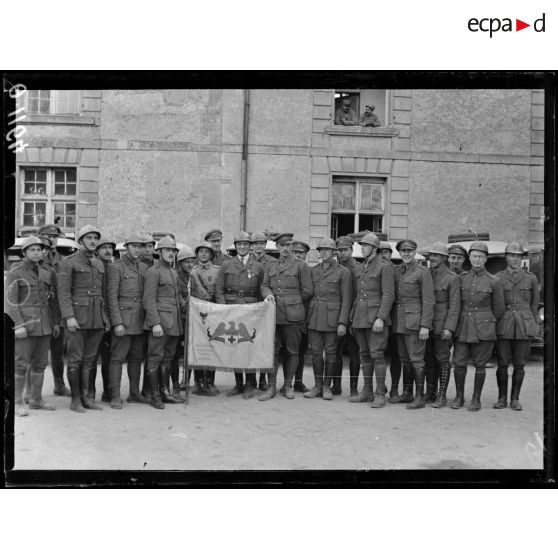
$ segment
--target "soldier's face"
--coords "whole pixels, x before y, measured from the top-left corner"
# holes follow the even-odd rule
[[[112,261],[113,250],[112,245],[106,244],[104,244],[97,248],[97,253],[100,259],[108,262]]]
[[[349,112],[351,105],[350,101],[343,101],[343,109],[345,113]]]
[[[471,263],[472,269],[478,270],[483,268],[487,260],[487,255],[483,251],[473,250],[469,254],[469,259]]]
[[[248,242],[244,242],[240,241],[242,242],[236,242],[235,245],[238,255],[242,256],[242,257],[246,256],[249,252],[250,248],[250,243]]]
[[[399,250],[403,262],[407,265],[413,261],[416,253],[415,249],[403,248]]]
[[[450,265],[449,266],[452,271],[457,272],[461,272],[463,268],[464,260],[465,262],[465,257],[461,255],[457,254],[450,254],[448,260]]]
[[[54,234],[47,234],[43,236],[45,236],[51,241],[52,247],[55,247],[57,244],[58,235]]]
[[[441,254],[429,254],[430,264],[431,268],[435,269],[439,268],[442,264],[444,260],[444,256]]]
[[[100,238],[98,234],[94,233],[88,233],[81,238],[81,244],[89,251],[94,252],[98,245]]]
[[[333,255],[333,250],[330,248],[319,248],[318,251],[322,262],[328,262],[332,259]]]
[[[381,251],[382,257],[385,261],[390,262],[391,260],[392,251],[388,249],[384,249]]]
[[[140,246],[142,246],[138,243],[128,243],[126,246],[127,252],[130,257],[135,260],[139,258],[140,250]]]
[[[36,263],[40,261],[43,257],[43,253],[42,246],[38,245],[31,245],[25,250],[24,257],[32,263]]]
[[[292,253],[292,242],[285,242],[277,243],[277,247],[278,247],[280,251],[280,255],[284,257],[291,253]]]
[[[217,251],[221,250],[222,238],[218,238],[216,239],[210,240],[209,242],[214,250]]]
[[[373,254],[375,247],[369,244],[365,243],[361,244],[360,243],[361,248],[362,256],[366,259],[370,257]]]
[[[265,251],[266,243],[267,242],[262,241],[258,241],[251,244],[251,247],[255,254],[261,254]]]
[[[306,255],[307,255],[306,251],[302,250],[294,250],[292,251],[295,256],[295,258],[301,261],[305,261],[306,259]]]
[[[148,258],[148,259],[153,257],[154,248],[154,244],[152,243],[148,243],[146,244],[142,244],[140,247],[140,253],[143,257]]]
[[[180,262],[182,270],[188,273],[190,273],[194,266],[195,262],[195,258],[186,258]]]
[[[42,254],[42,259],[46,259],[50,251],[50,248],[46,247],[47,246],[42,246],[41,250]]]
[[[170,264],[174,262],[175,256],[176,251],[174,249],[170,248],[161,248],[160,253],[161,258],[167,263]]]
[[[199,248],[197,256],[200,262],[205,264],[205,263],[209,262],[212,256],[212,252],[207,248]]]
[[[506,257],[507,262],[510,268],[514,269],[519,269],[521,265],[522,257],[522,255],[518,254],[507,254]]]
[[[351,259],[352,255],[352,247],[343,247],[338,249],[337,251],[338,259],[340,263],[345,263],[349,261]]]

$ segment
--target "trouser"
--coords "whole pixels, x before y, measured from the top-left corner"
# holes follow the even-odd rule
[[[381,333],[376,333],[370,328],[358,328],[354,329],[354,334],[360,350],[360,359],[363,370],[363,376],[365,380],[364,391],[372,391],[372,383],[374,370],[376,373],[376,380],[377,384],[376,393],[384,395],[386,391],[385,383],[386,373],[385,355],[389,334],[389,328],[385,325]]]
[[[454,355],[453,355],[455,367],[461,369],[466,369],[469,359],[471,358],[476,369],[477,368],[485,368],[489,360],[492,355],[495,342],[493,341],[480,341],[477,343],[467,343],[459,341],[456,341],[454,347]]]
[[[402,365],[399,356],[397,345],[397,334],[390,332],[388,339],[387,349],[385,355],[389,362],[391,381],[391,392],[397,393],[401,376]]]
[[[450,353],[453,339],[445,340],[441,339],[441,335],[431,331],[426,342],[425,358],[426,368],[427,395],[437,392],[438,381],[442,369],[448,369],[449,365]]]
[[[70,330],[65,330],[66,342],[67,363],[69,368],[78,368],[83,365],[83,369],[89,369],[95,364],[99,346],[106,330],[103,329],[77,329],[73,334]]]
[[[335,363],[337,356],[337,331],[320,331],[309,329],[308,332],[308,338],[310,347],[312,354],[312,359],[314,370],[319,369],[323,370],[324,366],[324,350],[325,352],[325,360],[328,362]]]
[[[277,324],[275,332],[274,363],[275,370],[278,370],[279,353],[283,347],[283,353],[284,375],[285,385],[292,387],[292,382],[296,372],[299,362],[299,350],[304,324]]]
[[[411,364],[414,369],[424,369],[425,363],[424,359],[425,355],[426,341],[420,340],[418,331],[417,333],[405,334],[397,333],[397,346],[399,355],[402,365],[406,365]]]
[[[511,364],[513,364],[514,369],[523,369],[526,363],[530,350],[530,339],[498,339],[496,343],[498,359],[498,368],[506,368]]]
[[[302,332],[301,337],[298,354],[299,359],[297,367],[294,378],[295,382],[299,383],[302,382],[303,378],[304,365],[305,361],[305,356],[309,346],[309,336],[307,332]]]
[[[100,342],[98,352],[96,356],[94,365],[91,368],[91,372],[89,376],[89,391],[93,393],[95,392],[95,388],[97,368],[97,363],[100,356],[101,363],[101,372],[103,384],[103,393],[107,395],[110,391],[109,384],[109,369],[111,357],[111,331],[105,332]]]
[[[155,337],[151,331],[148,335],[147,360],[146,370],[151,370],[160,366],[170,366],[171,361],[176,351],[176,346],[179,340],[179,336],[164,335],[160,337]]]
[[[111,356],[109,370],[111,398],[119,401],[120,396],[122,368],[123,362],[128,361],[128,373],[130,388],[130,394],[136,397],[139,397],[139,380],[141,372],[141,363],[144,358],[144,334],[116,336],[113,331],[111,342]]]
[[[349,355],[349,366],[351,385],[357,383],[360,369],[360,361],[359,346],[354,335],[347,331],[346,335],[339,338],[338,337],[336,349],[336,365],[334,382],[336,381],[340,383],[342,377],[343,365],[343,351],[346,346]]]
[[[29,368],[35,372],[43,372],[48,364],[48,353],[50,345],[51,335],[43,336],[29,336],[22,339],[16,338],[14,345],[14,354],[15,368],[21,371],[25,374]]]
[[[64,329],[60,327],[60,333],[57,338],[51,336],[50,341],[50,360],[53,376],[55,380],[55,384],[59,383],[63,384],[64,370]]]

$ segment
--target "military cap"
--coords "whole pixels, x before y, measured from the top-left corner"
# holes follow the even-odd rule
[[[238,242],[246,242],[250,243],[251,241],[251,235],[246,232],[242,231],[234,237],[234,245]]]
[[[45,235],[49,234],[61,236],[62,234],[60,227],[54,224],[46,224],[41,227],[40,228],[38,232],[39,235]]]
[[[52,246],[52,243],[50,239],[46,236],[40,235],[38,237],[41,241],[43,245],[49,248],[53,247]]]
[[[91,233],[95,233],[96,234],[101,238],[101,234],[100,230],[96,227],[92,225],[85,225],[79,230],[77,239],[79,243],[81,239],[81,238],[86,235]]]
[[[516,241],[511,241],[513,242],[508,243],[506,247],[505,248],[505,253],[508,254],[518,254],[523,255],[525,252],[524,248],[522,244]]]
[[[25,253],[26,249],[33,245],[37,245],[42,246],[43,242],[39,237],[32,235],[29,236],[25,237],[21,247],[21,253]]]
[[[184,246],[184,247],[180,249],[177,255],[177,262],[187,259],[196,257],[196,255],[192,249],[188,246]]]
[[[262,232],[253,232],[251,236],[251,243],[260,242],[267,242],[267,236]]]
[[[435,242],[428,250],[429,255],[430,254],[439,254],[441,255],[448,256],[448,250],[446,244],[439,242]]]
[[[275,236],[274,240],[276,244],[284,242],[292,241],[294,234],[295,233],[279,233],[279,234]]]
[[[330,238],[324,237],[318,241],[317,246],[316,248],[319,249],[324,248],[328,249],[336,250],[336,244],[334,240]]]
[[[196,257],[198,253],[198,251],[202,248],[206,248],[210,250],[212,254],[213,257],[215,254],[214,250],[210,243],[206,241],[202,241],[199,245],[196,246],[195,251]]]
[[[393,249],[390,243],[386,241],[380,241],[380,245],[379,249],[382,250],[389,250],[393,253]]]
[[[339,248],[350,247],[351,249],[354,243],[353,239],[347,236],[342,236],[336,239],[336,247]]]
[[[144,244],[148,244],[150,243],[155,245],[156,243],[151,234],[146,232],[144,232],[140,233],[140,235],[143,239],[142,243]]]
[[[405,240],[400,240],[396,245],[397,252],[401,250],[399,249],[405,248],[409,249],[416,250],[417,246],[417,244],[414,240],[408,239],[403,239]]]
[[[480,241],[474,241],[470,246],[468,252],[469,255],[473,250],[485,252],[488,256],[489,252],[487,245],[484,242]]]
[[[97,248],[101,247],[102,245],[107,244],[112,245],[114,251],[116,248],[116,243],[111,239],[105,236],[101,236],[101,237],[97,246]]]
[[[126,245],[131,243],[144,244],[145,244],[145,237],[143,234],[139,233],[131,233],[126,239],[123,244]]]
[[[370,108],[371,111],[374,111],[375,110],[375,106],[371,105],[365,105],[365,108]]]
[[[377,248],[381,247],[380,246],[380,241],[377,236],[373,233],[367,233],[359,240],[359,244],[366,244],[374,246]]]
[[[223,238],[223,234],[221,230],[217,229],[213,229],[206,233],[203,240],[208,241],[215,240]]]
[[[310,248],[309,244],[303,241],[299,240],[293,240],[292,246],[292,250],[295,251],[302,251],[307,252],[311,249]]]
[[[450,254],[454,254],[463,256],[463,257],[467,258],[467,253],[465,249],[462,245],[458,244],[454,244],[449,247],[448,251],[448,255]]]
[[[160,250],[163,248],[167,248],[172,249],[178,252],[178,249],[176,245],[176,242],[172,236],[168,235],[163,237],[158,241],[156,249]]]

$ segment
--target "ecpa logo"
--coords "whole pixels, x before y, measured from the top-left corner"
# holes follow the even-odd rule
[[[468,20],[468,29],[472,32],[488,32],[491,39],[495,32],[507,32],[520,31],[529,27],[532,25],[516,18],[515,19],[515,30],[513,27],[512,18],[480,18],[482,19],[472,18]],[[535,32],[545,32],[545,12],[542,16],[534,21],[532,27]]]

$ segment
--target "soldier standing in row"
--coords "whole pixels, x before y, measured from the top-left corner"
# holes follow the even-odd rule
[[[214,229],[205,234],[204,241],[208,242],[211,246],[213,250],[213,265],[218,266],[218,267],[226,260],[231,259],[231,256],[221,251],[221,248],[223,236],[222,231],[218,229]]]
[[[285,397],[292,400],[295,396],[292,387],[292,383],[298,364],[298,353],[302,333],[305,328],[305,312],[304,303],[311,298],[313,291],[312,282],[308,266],[295,258],[291,251],[293,233],[281,233],[275,239],[276,244],[280,251],[280,259],[269,264],[268,271],[271,289],[276,301],[276,321],[274,363],[274,372],[270,373],[269,389],[258,399],[262,401],[266,401],[276,396],[276,385],[279,355],[280,348],[284,347],[285,381]]]
[[[67,374],[70,385],[72,399],[70,409],[83,413],[87,409],[101,410],[102,408],[88,397],[88,388],[90,369],[96,365],[96,357],[101,340],[105,332],[111,327],[105,305],[104,295],[106,288],[105,266],[94,256],[101,236],[100,230],[90,224],[80,228],[78,235],[79,251],[61,261],[57,278],[59,305],[65,330],[67,353]]]
[[[304,397],[310,398],[321,397],[326,400],[331,400],[333,396],[330,386],[330,382],[334,376],[336,368],[337,346],[337,339],[346,335],[349,321],[349,315],[352,303],[352,278],[351,273],[333,258],[336,247],[335,241],[329,238],[323,238],[316,245],[322,262],[311,269],[311,277],[313,284],[313,295],[309,302],[307,320],[308,335],[311,349],[315,383],[314,388],[304,393]],[[326,356],[324,373],[324,351]]]
[[[341,387],[343,366],[343,353],[345,347],[348,351],[349,357],[350,387],[350,396],[358,396],[358,381],[360,369],[360,357],[358,344],[349,327],[345,335],[338,337],[337,342],[336,365],[334,377],[332,383],[332,395],[341,395],[342,391]],[[341,236],[336,240],[337,256],[337,261],[351,273],[351,305],[353,296],[352,290],[357,270],[361,265],[352,257],[354,240],[347,236]]]
[[[508,267],[498,275],[494,287],[494,302],[497,315],[501,316],[496,326],[497,336],[497,342],[498,366],[496,374],[499,395],[498,400],[494,405],[495,410],[507,407],[508,380],[508,366],[513,363],[512,384],[511,388],[510,407],[514,410],[523,410],[519,400],[519,396],[525,374],[525,365],[530,349],[530,338],[536,337],[538,333],[538,306],[540,298],[539,285],[536,277],[532,272],[521,270],[521,262],[525,252],[523,246],[518,242],[513,241],[506,246],[505,251]]]
[[[48,352],[54,323],[49,304],[49,300],[55,287],[51,273],[38,264],[43,256],[41,240],[34,236],[29,236],[22,243],[23,262],[10,270],[7,276],[7,288],[5,292],[5,311],[14,322],[15,352],[14,402],[16,416],[23,417],[29,414],[23,403],[23,392],[26,374],[29,370],[31,393],[29,404],[30,409],[56,410],[42,399],[42,389],[44,378],[44,371],[48,363]]]
[[[145,233],[141,233],[141,238],[143,242],[140,247],[140,252],[139,261],[145,264],[149,268],[153,266],[156,261],[154,257],[155,246],[155,242],[152,236],[148,233],[144,232]]]
[[[107,279],[107,301],[112,329],[109,370],[111,401],[111,409],[122,409],[121,388],[122,365],[126,360],[129,380],[129,395],[127,399],[127,403],[142,403],[147,401],[140,395],[139,389],[141,370],[141,364],[144,359],[145,341],[145,334],[143,330],[144,314],[142,303],[144,277],[148,267],[139,260],[140,248],[143,242],[143,237],[138,234],[131,234],[124,243],[126,251],[122,254],[121,258],[108,268]]]
[[[394,298],[394,274],[392,266],[386,262],[378,253],[380,242],[377,236],[372,233],[368,233],[359,241],[364,261],[357,270],[353,280],[353,292],[355,297],[351,314],[352,328],[360,349],[360,357],[364,382],[363,391],[359,394],[348,399],[351,403],[372,402],[371,407],[376,408],[381,408],[385,406],[386,381],[386,366],[384,354],[387,346],[390,322],[390,313]],[[374,370],[376,374],[376,396],[374,396],[373,381]]]
[[[454,334],[456,330],[461,308],[459,281],[458,276],[447,268],[444,261],[448,254],[447,245],[437,242],[428,250],[435,297],[433,328],[430,332],[426,347],[426,376],[427,390],[425,402],[432,403],[433,408],[439,408],[445,406],[447,402],[446,395],[450,374],[450,352]],[[439,390],[436,394],[438,376],[440,380]]]
[[[425,407],[424,397],[425,363],[424,359],[426,343],[432,326],[434,310],[434,294],[432,277],[428,270],[419,265],[415,259],[417,243],[413,240],[408,239],[397,242],[396,248],[402,257],[402,264],[395,268],[395,330],[397,334],[398,351],[403,367],[403,394],[397,402],[409,402],[407,409],[417,409]],[[415,396],[413,400],[413,375],[416,388]]]
[[[215,302],[219,304],[245,304],[256,303],[267,298],[273,299],[270,289],[264,284],[265,274],[264,266],[250,254],[250,235],[243,231],[234,238],[234,243],[237,254],[235,258],[224,261],[219,270],[215,286]],[[233,396],[242,393],[245,400],[253,397],[256,389],[256,372],[245,372],[246,381],[243,385],[243,372],[235,372],[235,387],[231,391]]]
[[[458,409],[464,405],[464,389],[468,362],[471,357],[476,370],[475,374],[473,395],[468,410],[473,411],[479,411],[481,407],[480,399],[486,375],[486,365],[491,357],[496,339],[496,321],[497,317],[493,292],[496,278],[487,272],[484,267],[489,253],[487,245],[483,242],[476,241],[471,244],[468,254],[471,265],[471,270],[460,275],[461,311],[456,337],[454,353],[456,396],[451,405],[451,409]]]
[[[160,255],[159,262],[145,272],[142,304],[145,311],[144,329],[148,331],[147,370],[151,386],[151,405],[157,409],[165,409],[164,403],[178,403],[185,400],[173,397],[169,392],[170,380],[170,364],[175,352],[179,337],[183,334],[181,311],[184,307],[184,302],[179,290],[177,273],[173,268],[174,259],[178,251],[175,240],[170,236],[165,236],[159,240],[157,249]]]
[[[459,244],[455,244],[450,246],[448,250],[448,257],[449,269],[457,275],[461,275],[464,271],[464,264],[467,258],[467,253],[464,247]]]

